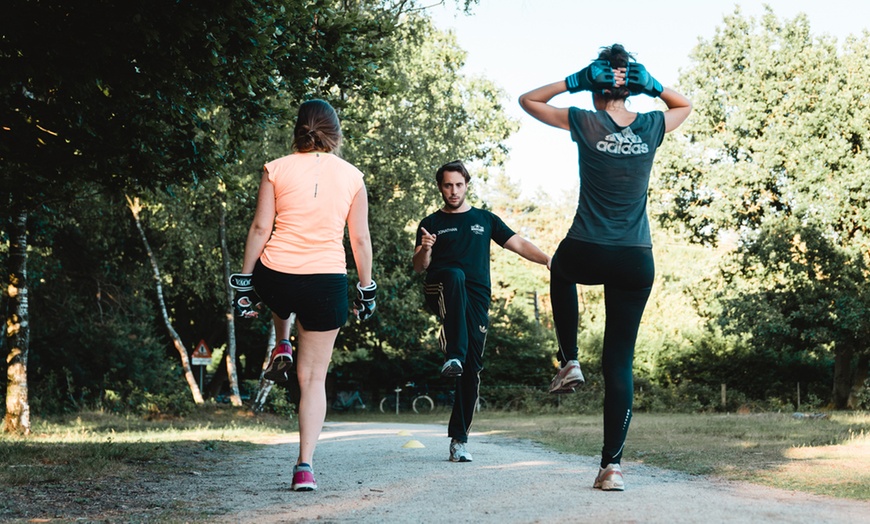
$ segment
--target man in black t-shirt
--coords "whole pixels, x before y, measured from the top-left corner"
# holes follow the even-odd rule
[[[427,272],[424,292],[427,306],[441,319],[440,345],[447,358],[440,373],[456,380],[455,400],[447,434],[451,437],[450,460],[456,462],[470,462],[472,458],[465,448],[477,400],[488,321],[488,313],[491,297],[490,272],[490,246],[493,241],[529,260],[549,267],[550,257],[530,242],[518,235],[491,212],[471,207],[465,200],[470,175],[461,162],[455,160],[437,169],[436,180],[445,204],[441,209],[423,219],[417,232],[413,264],[416,272]]]

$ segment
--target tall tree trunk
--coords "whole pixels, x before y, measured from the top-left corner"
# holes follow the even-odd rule
[[[864,389],[864,385],[868,377],[868,371],[870,371],[870,355],[864,353],[859,355],[852,382],[852,385],[847,403],[847,408],[855,410],[860,408],[861,397]]]
[[[191,368],[190,359],[187,350],[173,326],[169,318],[163,295],[160,273],[156,258],[151,248],[140,220],[141,205],[138,198],[131,199],[127,196],[127,201],[152,266],[155,280],[157,297],[165,325],[180,357],[185,376],[195,403],[200,404],[204,403],[202,395]]]
[[[835,409],[846,409],[852,388],[852,361],[854,354],[853,348],[838,344],[835,350],[832,398],[833,405]]]
[[[236,363],[236,356],[237,352],[233,308],[234,291],[229,284],[231,272],[231,260],[227,244],[226,225],[226,206],[225,191],[221,190],[219,229],[224,272],[224,285],[226,292],[226,307],[225,312],[227,331],[227,348],[225,356],[227,370],[231,391],[230,399],[233,406],[242,406],[239,385]]]
[[[9,262],[9,275],[7,285],[10,313],[6,321],[7,346],[9,350],[7,358],[7,377],[6,410],[3,427],[5,432],[29,435],[31,430],[27,377],[27,365],[30,337],[27,268],[27,212],[21,211],[15,218],[11,232]]]

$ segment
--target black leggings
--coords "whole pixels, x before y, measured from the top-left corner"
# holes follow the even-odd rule
[[[654,278],[655,266],[651,248],[606,246],[566,238],[560,244],[551,262],[551,295],[554,319],[559,346],[559,359],[562,364],[578,357],[577,337],[578,329],[578,297],[576,284],[604,286],[606,318],[602,359],[602,370],[605,386],[604,409],[604,444],[602,450],[601,466],[620,462],[632,413],[633,391],[633,356],[639,326]]]

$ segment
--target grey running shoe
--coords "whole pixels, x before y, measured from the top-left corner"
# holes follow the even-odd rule
[[[471,454],[467,451],[465,447],[465,443],[455,440],[451,440],[450,447],[450,456],[449,460],[452,462],[470,462],[473,460]]]
[[[625,487],[624,482],[623,475],[619,464],[610,463],[606,468],[600,468],[594,483],[593,488],[605,491],[624,491]]]
[[[449,360],[445,362],[441,369],[441,373],[442,377],[448,378],[461,376],[463,372],[463,368],[462,364],[459,360],[454,358]]]
[[[583,384],[585,380],[577,360],[571,360],[565,364],[553,379],[549,388],[549,393],[554,394],[574,393],[576,387]]]

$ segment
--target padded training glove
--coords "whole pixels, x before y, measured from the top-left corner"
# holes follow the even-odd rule
[[[659,82],[650,75],[642,64],[636,63],[630,63],[627,69],[626,76],[626,87],[634,94],[646,94],[653,97],[659,97],[664,89],[661,83]]]
[[[376,299],[377,285],[373,279],[371,283],[368,287],[362,287],[360,282],[357,283],[358,298],[354,300],[354,312],[358,320],[362,321],[366,320],[372,316],[376,307],[375,297]]]
[[[589,66],[567,77],[565,80],[569,93],[574,93],[587,90],[596,92],[615,87],[615,81],[612,69],[608,60],[599,59],[592,62]]]
[[[237,316],[245,318],[256,318],[259,314],[257,310],[260,306],[261,300],[252,286],[252,274],[232,274],[229,281],[230,285],[235,291],[235,297],[233,301],[233,305]]]

